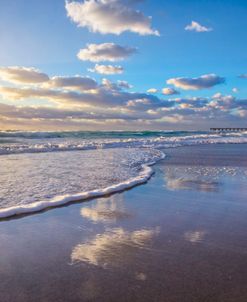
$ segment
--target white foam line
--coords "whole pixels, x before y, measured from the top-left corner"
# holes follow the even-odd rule
[[[15,154],[34,153],[53,152],[64,151],[72,151],[95,150],[99,148],[105,149],[112,148],[126,148],[131,147],[136,148],[140,147],[143,148],[159,148],[174,147],[190,145],[205,144],[217,144],[232,143],[236,144],[243,143],[247,143],[247,133],[232,133],[226,134],[222,136],[218,134],[203,134],[193,135],[181,137],[164,137],[133,139],[133,138],[114,141],[96,141],[94,142],[90,141],[87,143],[80,142],[79,144],[69,143],[68,145],[64,144],[51,143],[42,145],[43,144],[27,145],[7,145],[3,144],[2,147],[0,144],[0,156],[5,155]]]
[[[148,181],[151,177],[153,173],[153,169],[150,167],[158,161],[165,158],[165,154],[161,152],[161,156],[156,162],[152,162],[145,164],[141,165],[142,169],[140,173],[137,177],[132,178],[121,183],[114,185],[101,189],[69,195],[65,195],[57,196],[50,200],[42,201],[37,202],[25,205],[16,206],[3,209],[0,210],[0,218],[6,218],[24,214],[32,213],[41,211],[48,208],[56,207],[67,204],[71,202],[82,201],[91,198],[102,197],[106,195],[116,193],[133,187],[144,183]]]

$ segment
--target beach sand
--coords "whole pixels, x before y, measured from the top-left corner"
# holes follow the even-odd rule
[[[71,205],[20,218],[0,221],[0,302],[42,302],[115,301],[200,302],[247,302],[247,185],[247,145],[201,145],[203,146],[184,147],[165,150],[167,158],[154,166],[155,174],[148,183],[118,194]]]

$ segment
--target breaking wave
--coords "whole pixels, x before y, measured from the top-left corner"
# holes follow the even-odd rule
[[[0,131],[0,163],[1,167],[0,182],[0,218],[3,218],[40,211],[48,208],[60,206],[75,201],[80,201],[90,198],[99,197],[124,190],[148,181],[153,172],[151,166],[166,156],[161,149],[190,145],[204,144],[247,143],[247,132],[227,133],[193,132],[178,131],[132,132],[36,132]]]

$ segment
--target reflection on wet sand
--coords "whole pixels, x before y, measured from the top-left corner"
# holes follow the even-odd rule
[[[205,231],[187,231],[189,232],[185,232],[184,236],[185,240],[190,242],[193,243],[199,243],[203,241],[205,236],[207,232]]]
[[[239,146],[227,146],[189,147],[170,150],[170,153],[176,152],[176,156],[170,157],[153,167],[156,173],[152,179],[145,185],[123,193],[93,200],[87,203],[80,203],[24,218],[1,223],[0,238],[1,245],[0,252],[0,302],[31,302],[35,301],[98,302],[124,302],[128,301],[141,302],[159,301],[180,302],[215,301],[234,302],[247,302],[247,266],[246,262],[247,248],[246,232],[247,226],[247,210],[246,164],[242,168],[242,162],[246,160],[246,146],[242,147],[243,156],[239,157]],[[234,162],[240,161],[235,168],[228,165],[231,152],[235,158]],[[227,152],[227,161],[221,161],[218,167],[219,159]],[[202,157],[206,165],[209,161],[210,166],[202,166]],[[215,159],[217,148],[220,154]]]
[[[144,281],[147,279],[147,275],[143,273],[136,273],[135,278],[137,279],[135,280]]]
[[[178,190],[192,190],[206,192],[218,192],[220,188],[221,184],[218,180],[215,173],[211,173],[203,167],[202,168],[198,167],[194,168],[184,166],[180,167],[174,167],[170,166],[164,168],[164,173],[165,187],[168,189],[173,191]]]
[[[132,215],[125,210],[124,203],[123,195],[119,194],[121,195],[114,195],[105,200],[101,199],[96,202],[95,204],[84,207],[81,209],[80,213],[83,218],[86,218],[94,222],[114,223],[118,220],[121,220],[126,219],[131,217]]]
[[[72,263],[83,262],[106,268],[110,266],[116,266],[120,265],[123,260],[127,263],[129,259],[135,255],[139,249],[151,248],[150,247],[153,237],[159,234],[159,228],[149,229],[142,229],[134,231],[127,231],[122,228],[114,228],[97,235],[91,240],[85,243],[79,244],[73,248],[71,255]],[[139,278],[144,278],[144,276],[136,276]]]

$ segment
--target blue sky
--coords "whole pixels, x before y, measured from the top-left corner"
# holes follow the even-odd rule
[[[221,122],[246,126],[246,109],[244,101],[247,97],[246,78],[240,78],[239,75],[247,74],[247,2],[238,0],[199,1],[191,0],[138,1],[134,0],[115,0],[116,4],[129,8],[133,11],[140,10],[144,16],[152,16],[150,29],[159,31],[160,36],[153,34],[142,34],[125,30],[118,34],[109,32],[103,33],[98,30],[93,32],[89,25],[78,27],[78,22],[72,20],[77,11],[73,10],[73,16],[68,18],[64,0],[32,0],[26,1],[22,0],[0,1],[0,66],[5,72],[0,81],[2,88],[17,85],[11,82],[6,74],[6,68],[13,66],[28,68],[34,68],[52,77],[59,76],[71,77],[76,75],[93,77],[99,84],[104,77],[115,83],[119,80],[126,81],[133,86],[128,93],[144,93],[151,88],[157,89],[156,98],[163,100],[175,98],[188,99],[195,98],[211,98],[218,93],[218,102],[223,102],[222,97],[231,95],[235,102],[241,100],[241,106],[228,106],[228,111],[224,118],[220,118]],[[127,47],[137,48],[137,52],[121,61],[99,62],[93,62],[86,60],[79,60],[77,54],[80,49],[86,48],[88,44],[102,44],[111,43]],[[211,87],[196,89],[183,89],[179,86],[166,84],[167,79],[185,78],[189,79],[211,74],[224,78],[224,83],[212,85]],[[46,98],[35,95],[12,99],[10,95],[2,92],[0,103],[18,108],[25,106],[53,106],[53,101],[50,96]],[[106,75],[88,71],[93,68],[95,64],[121,66],[125,71],[121,74]],[[191,119],[191,123],[180,118],[178,128],[207,128],[206,122],[200,125],[200,120],[197,110],[195,119],[185,111],[186,119]],[[169,124],[169,118],[157,125],[156,122],[142,126],[142,118],[137,122],[133,122],[133,128],[174,128],[174,124]],[[42,128],[42,118],[36,125],[25,122],[22,117],[18,117],[20,123],[15,127],[27,128],[34,127]],[[211,30],[199,32],[184,29],[195,20],[199,25]],[[43,123],[45,128],[63,128],[60,120],[58,127],[55,119]],[[172,88],[180,93],[177,95],[162,95],[161,90],[166,87]],[[87,121],[85,126],[83,122],[75,127],[83,128],[98,127]],[[8,122],[6,126],[6,115],[0,125],[13,128],[15,125]],[[64,107],[68,110],[68,105],[55,103],[53,108]],[[18,89],[25,89],[27,84],[18,82]],[[113,126],[106,118],[104,122],[107,129]],[[183,115],[182,109],[180,113],[166,112],[167,117],[173,114]],[[67,119],[63,125],[72,129],[75,125],[69,125]],[[241,122],[234,113],[238,110],[241,114]],[[83,5],[85,1],[80,0],[69,3],[78,3]],[[102,112],[106,109],[108,104],[102,104]],[[88,2],[100,2],[105,0],[90,0]],[[97,23],[97,19],[92,19],[90,24]],[[70,104],[69,109],[74,110],[74,104]],[[214,117],[217,121],[217,112],[213,111]],[[150,110],[158,108],[155,103],[155,108],[147,108]],[[80,22],[84,22],[82,14]],[[124,103],[120,109],[124,111]],[[145,111],[147,107],[139,109]],[[123,122],[122,127],[126,127]]]

